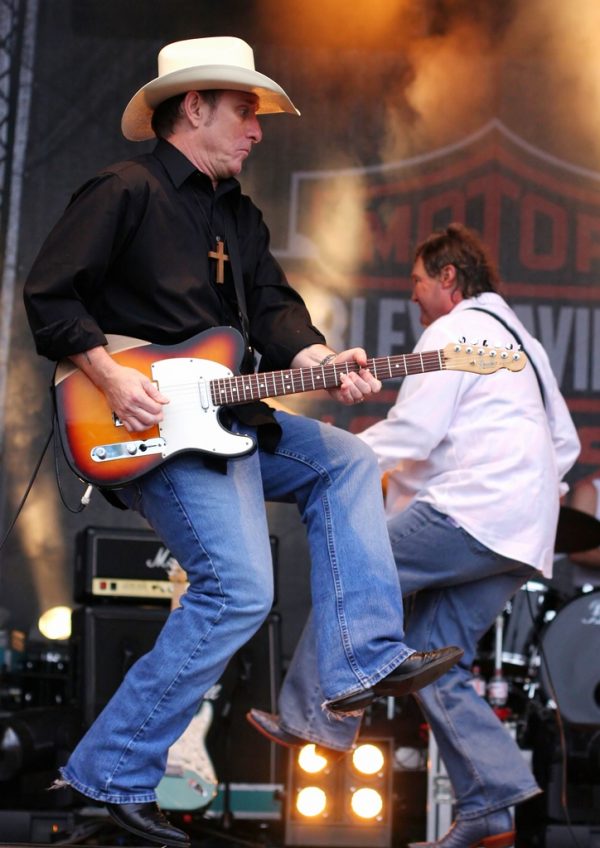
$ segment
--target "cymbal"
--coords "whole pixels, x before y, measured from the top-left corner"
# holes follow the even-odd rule
[[[574,553],[593,549],[600,546],[600,521],[588,514],[568,506],[560,506],[555,545],[555,553]]]

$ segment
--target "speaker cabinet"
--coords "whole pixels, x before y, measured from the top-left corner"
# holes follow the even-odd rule
[[[76,654],[77,689],[85,723],[89,726],[113,695],[126,673],[136,660],[151,649],[169,613],[169,609],[157,607],[99,605],[78,608],[73,615],[73,642]]]
[[[281,682],[280,615],[273,611],[252,639],[235,654],[213,692],[213,720],[207,734],[207,748],[220,782],[275,784],[284,782],[283,760],[280,746],[272,743],[255,730],[246,720],[246,713],[253,707],[273,713],[277,713],[277,698]]]
[[[207,694],[212,703],[212,720],[206,736],[206,747],[220,782],[282,783],[282,766],[278,747],[259,734],[246,721],[245,714],[252,706],[274,713],[281,680],[280,617],[273,611],[252,639],[234,655],[221,679]],[[76,652],[77,692],[85,723],[89,726],[113,695],[128,670],[138,658],[151,649],[169,613],[167,608],[99,604],[76,609],[73,618],[73,642]]]

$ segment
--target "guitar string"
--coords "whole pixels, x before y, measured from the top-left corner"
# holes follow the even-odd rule
[[[210,397],[213,402],[221,400],[230,404],[267,397],[272,394],[282,395],[333,387],[338,384],[338,374],[359,370],[358,366],[354,366],[350,362],[330,365],[281,370],[265,374],[231,375],[208,379]],[[446,363],[440,355],[442,351],[436,350],[422,353],[373,358],[367,361],[367,366],[379,372],[384,379],[394,376],[393,366],[402,366],[402,370],[396,376],[405,376],[435,370],[442,370]],[[161,390],[168,396],[177,397],[183,403],[187,392],[190,396],[190,406],[194,407],[197,403],[197,381],[167,383],[163,381]],[[271,389],[268,384],[269,377],[272,384]],[[498,365],[503,365],[505,361],[500,361]]]
[[[359,370],[349,362],[335,365],[309,367],[277,371],[266,374],[232,375],[211,378],[207,381],[213,390],[210,394],[214,397],[225,396],[225,401],[231,403],[238,400],[242,402],[260,397],[267,397],[271,392],[290,393],[329,387],[336,384],[338,374]],[[392,366],[402,365],[403,375],[409,375],[444,368],[445,362],[440,356],[440,351],[436,350],[416,355],[412,354],[375,358],[366,363],[377,371],[385,378],[394,376]],[[196,402],[197,381],[190,381],[175,383],[166,383],[162,381],[161,390],[168,396],[183,396],[187,393],[193,394],[192,403]],[[268,384],[269,377],[272,384],[272,389]],[[309,383],[308,390],[304,383]],[[314,385],[316,375],[317,385]],[[296,385],[300,380],[301,386]],[[317,384],[322,380],[322,385]]]

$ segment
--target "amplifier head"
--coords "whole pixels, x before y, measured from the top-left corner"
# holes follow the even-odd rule
[[[78,534],[76,541],[74,596],[77,603],[90,603],[103,598],[113,601],[138,599],[145,602],[170,603],[177,583],[170,579],[170,573],[178,563],[156,534],[150,529],[128,529],[88,527]],[[278,538],[270,535],[271,553],[274,567],[275,587],[275,604],[277,599]]]
[[[75,582],[75,599],[81,603],[105,598],[113,600],[124,599],[138,599],[169,603],[172,595],[173,585],[169,578],[169,571],[176,563],[169,551],[152,530],[88,527],[78,534],[76,545]]]

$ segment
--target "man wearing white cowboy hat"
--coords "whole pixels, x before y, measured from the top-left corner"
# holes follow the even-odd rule
[[[253,145],[262,139],[258,114],[297,111],[279,85],[255,70],[252,49],[237,37],[193,39],[168,45],[159,54],[159,77],[141,88],[126,107],[122,121],[123,135],[135,142],[158,136],[154,151],[108,167],[78,191],[39,253],[26,283],[25,302],[38,352],[53,360],[68,358],[80,369],[110,409],[121,434],[107,449],[91,451],[114,487],[106,495],[118,504],[140,511],[187,573],[190,587],[150,651],[131,668],[119,689],[72,753],[58,782],[106,804],[115,821],[138,836],[170,846],[187,846],[189,837],[169,823],[157,807],[155,788],[163,776],[168,748],[186,729],[204,693],[219,679],[229,659],[256,631],[270,611],[273,594],[269,539],[264,500],[296,501],[308,530],[314,612],[319,638],[319,673],[327,710],[340,715],[361,708],[380,695],[399,695],[430,683],[458,660],[462,652],[454,647],[421,654],[404,644],[399,584],[386,529],[378,471],[372,452],[351,435],[313,420],[272,409],[260,402],[260,378],[224,381],[222,422],[238,436],[206,423],[221,381],[193,376],[191,393],[176,376],[219,356],[175,358],[156,352],[150,375],[106,351],[106,333],[142,339],[151,344],[185,346],[198,335],[229,345],[224,325],[239,330],[242,374],[254,372],[254,351],[262,355],[260,370],[305,369],[318,380],[332,373],[331,396],[349,405],[380,389],[380,382],[363,367],[338,373],[331,363],[366,364],[363,349],[333,353],[269,250],[269,234],[258,208],[242,194],[236,178]],[[110,480],[112,458],[147,452],[159,458],[144,474]],[[144,432],[159,425],[161,438],[153,440]],[[259,444],[252,453],[250,434]]]

